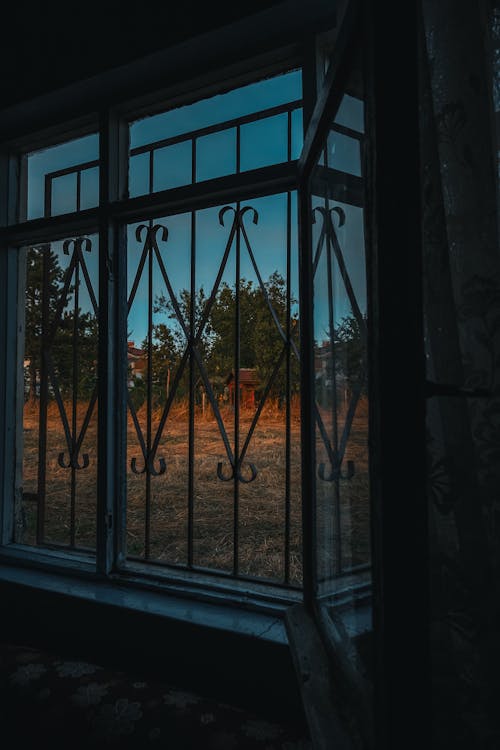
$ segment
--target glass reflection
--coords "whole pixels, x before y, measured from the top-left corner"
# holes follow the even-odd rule
[[[342,98],[336,116],[325,134],[324,145],[312,177],[312,240],[314,335],[314,365],[316,481],[315,512],[315,573],[319,623],[325,637],[357,671],[361,684],[370,679],[370,656],[372,625],[371,592],[369,432],[366,247],[364,224],[364,194],[362,154],[363,113],[363,91],[360,78],[355,70],[348,91]]]

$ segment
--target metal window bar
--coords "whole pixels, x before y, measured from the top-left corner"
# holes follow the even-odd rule
[[[195,413],[194,409],[195,393],[195,360],[192,354],[189,358],[189,412],[188,481],[188,567],[192,568],[194,564],[194,466],[195,442]],[[195,304],[196,280],[195,271],[196,249],[196,214],[193,210],[191,214],[190,275],[190,293],[189,324],[190,346],[194,346],[195,326]],[[193,160],[193,174],[195,174],[195,164]]]
[[[290,508],[290,457],[291,453],[290,444],[290,369],[289,360],[294,347],[291,341],[290,320],[288,320],[286,328],[285,338],[289,346],[282,351],[286,358],[287,401],[286,430],[286,460],[285,517],[284,568],[285,572],[284,576],[285,582],[289,582]],[[287,121],[288,157],[289,162],[291,158],[291,128],[292,112],[301,106],[301,102],[293,102],[293,103],[261,112],[257,114],[243,118],[236,124],[237,142],[237,174],[240,174],[240,126],[246,122],[250,122],[262,119],[284,111],[288,113]],[[194,183],[196,172],[196,138],[209,132],[216,132],[231,127],[235,127],[234,121],[228,121],[227,123],[180,136],[173,141],[169,139],[168,143],[191,139],[192,147],[192,179]],[[82,164],[46,175],[46,185],[50,184],[50,190],[46,190],[50,200],[52,180],[61,175],[76,172],[78,181],[82,171],[98,166],[99,162],[95,161]],[[150,153],[149,192],[153,193],[154,165],[154,150],[164,145],[168,145],[167,142],[159,142],[143,148]],[[193,552],[192,548],[193,528],[192,492],[190,491],[189,531],[188,532],[188,565],[192,564]],[[150,434],[150,439],[144,447],[143,453],[149,455],[154,454],[159,441],[159,432],[154,439]],[[260,411],[259,410],[244,443],[240,458],[242,462],[248,448]],[[320,423],[320,430],[322,438],[329,447],[328,454],[333,467],[335,460],[335,452],[330,448],[328,436]],[[331,130],[339,130],[361,141],[362,135],[343,126],[333,126]],[[343,439],[340,440],[340,449],[338,453],[342,456],[349,431],[344,430]],[[291,224],[290,203],[288,203],[287,210],[288,217],[287,219],[288,233],[287,246],[290,241],[289,233]],[[194,352],[189,358],[191,369],[195,362],[196,356]],[[193,448],[191,448],[191,456],[189,473],[192,481],[192,454]],[[196,334],[191,331],[192,346],[195,346]],[[253,580],[252,576],[237,574],[246,580]],[[234,569],[238,569],[237,555],[235,551]],[[231,452],[226,449],[230,463],[235,460],[231,456]],[[275,377],[282,360],[280,360],[272,377]],[[235,490],[235,504],[237,507],[237,496],[238,490]],[[357,183],[359,178],[350,178],[353,183]],[[149,229],[153,228],[153,222],[149,219]],[[236,237],[241,238],[241,233],[238,228]],[[237,524],[235,524],[235,539],[237,539]],[[194,256],[195,239],[193,235],[193,256]],[[80,207],[77,192],[77,211]],[[289,278],[289,269],[287,265],[287,281]],[[287,249],[287,264],[290,262]],[[46,216],[50,215],[50,204]],[[192,438],[192,431],[190,427],[190,441]],[[288,192],[288,202],[292,193]],[[266,389],[266,398],[270,389]],[[237,482],[236,475],[232,478]],[[333,174],[335,170],[328,170]],[[238,367],[235,372],[240,372]],[[238,238],[236,242],[242,242]],[[298,354],[295,346],[295,354]],[[193,221],[195,215],[193,210]],[[350,422],[352,422],[352,412]],[[240,476],[240,481],[244,481]],[[137,151],[134,150],[131,155]],[[191,322],[189,324],[191,330]]]
[[[295,587],[290,582],[290,466],[291,462],[290,429],[291,356],[300,356],[292,339],[293,327],[289,319],[283,328],[273,307],[254,255],[244,221],[245,215],[250,214],[254,223],[258,223],[258,212],[250,206],[242,208],[238,202],[235,207],[225,206],[219,211],[219,222],[223,227],[229,211],[233,216],[223,256],[211,291],[197,324],[195,320],[195,295],[196,213],[191,211],[191,265],[189,318],[185,320],[160,251],[159,242],[168,242],[168,228],[163,225],[140,225],[136,231],[136,239],[144,243],[128,300],[128,310],[132,307],[143,273],[148,273],[148,343],[152,342],[152,325],[151,314],[153,305],[152,264],[155,258],[177,322],[185,338],[185,349],[173,378],[155,435],[151,434],[152,391],[149,383],[146,402],[147,414],[146,435],[144,435],[131,399],[128,403],[143,461],[142,468],[138,468],[137,457],[132,458],[130,466],[133,473],[146,473],[145,508],[149,519],[151,478],[167,473],[167,461],[159,456],[157,468],[155,464],[160,443],[180,381],[186,368],[189,375],[188,504],[187,558],[185,567],[198,570],[206,569],[194,564],[193,547],[194,513],[194,369],[197,365],[223,443],[229,466],[229,472],[220,460],[214,468],[220,481],[233,483],[233,548],[232,577],[262,581],[264,577],[241,574],[239,555],[239,505],[240,483],[250,484],[257,477],[258,468],[246,458],[259,419],[281,366],[286,360],[286,388],[285,487],[284,570],[283,581],[285,585]],[[237,395],[234,404],[234,443],[231,445],[213,388],[199,349],[199,345],[217,296],[230,253],[233,248],[235,253],[235,300],[234,319],[235,327],[234,350],[235,394],[239,394],[240,378],[240,312],[241,252],[245,249],[253,266],[265,304],[271,315],[283,344],[267,382],[245,438],[241,434],[241,416],[239,399]],[[290,318],[291,298],[290,285],[291,263],[291,193],[287,194],[287,308],[287,317]],[[144,561],[175,567],[183,566],[153,559],[150,553],[149,520],[146,524],[144,555]],[[150,370],[151,351],[148,345],[148,378]],[[143,559],[130,555],[129,560]]]
[[[291,112],[302,107],[302,100],[296,100],[291,102],[257,112],[191,131],[167,138],[158,140],[144,145],[135,147],[130,150],[130,156],[135,156],[143,153],[147,153],[164,147],[173,145],[190,140],[194,143],[200,137],[220,132],[228,129],[241,127],[243,125],[248,124],[280,114]]]
[[[287,114],[287,141],[289,140],[288,131],[291,131],[291,122],[292,112],[302,107],[302,100],[297,100],[292,102],[270,108],[248,115],[226,121],[215,125],[209,126],[133,148],[130,151],[130,158],[145,153],[149,153],[149,192],[153,194],[153,185],[154,153],[159,149],[190,141],[192,166],[191,178],[192,184],[196,184],[196,148],[197,138],[231,129],[236,129],[236,175],[241,173],[241,126],[282,114]],[[291,161],[291,143],[287,149],[287,161]]]
[[[286,215],[287,236],[286,257],[286,337],[288,344],[286,351],[286,373],[285,377],[286,401],[285,424],[285,519],[284,539],[284,584],[289,584],[290,580],[291,506],[291,403],[292,393],[291,348],[289,344],[292,336],[291,317],[291,206],[291,194],[289,190],[287,194]],[[287,153],[288,161],[291,161],[292,141],[292,114],[289,110],[287,118]]]
[[[82,172],[86,171],[99,166],[99,160],[92,160],[94,161],[83,162],[77,165],[50,172],[45,175],[44,186],[44,216],[49,218],[52,214],[52,184],[54,180],[60,177],[72,174],[76,174],[77,181],[76,192],[76,212],[81,211],[81,176]]]
[[[64,281],[52,320],[50,318],[50,278],[51,244],[35,246],[31,249],[40,252],[42,259],[42,318],[40,348],[40,399],[39,422],[36,545],[45,545],[46,513],[48,412],[49,390],[51,390],[58,409],[67,449],[67,459],[64,451],[59,452],[57,460],[59,467],[70,471],[69,543],[51,543],[51,546],[76,550],[76,474],[90,465],[89,454],[80,452],[97,402],[97,386],[94,386],[82,424],[78,429],[78,385],[79,357],[77,345],[80,313],[79,294],[82,274],[95,316],[99,314],[97,302],[83,252],[92,252],[92,241],[85,237],[64,240],[63,251],[68,256],[72,247],[70,261],[64,276]],[[73,299],[72,354],[72,391],[69,417],[61,395],[58,375],[53,361],[52,348],[67,303],[72,281],[74,281]]]
[[[330,131],[339,133],[345,135],[358,141],[362,144],[365,140],[365,134],[342,124],[333,122],[330,126]]]
[[[339,227],[345,223],[345,213],[341,207],[331,205],[331,199],[328,192],[324,198],[323,207],[316,207],[312,213],[312,222],[316,221],[315,215],[318,211],[322,218],[322,226],[313,259],[313,278],[315,276],[322,253],[326,252],[330,350],[333,386],[331,411],[332,427],[330,436],[323,422],[317,403],[315,401],[315,419],[319,435],[327,452],[331,470],[327,473],[325,463],[320,463],[317,469],[319,478],[323,481],[334,482],[333,525],[335,577],[340,577],[356,570],[369,569],[369,565],[350,566],[344,570],[342,558],[341,505],[340,480],[353,478],[355,470],[354,462],[348,459],[346,473],[342,474],[342,466],[358,402],[367,377],[366,346],[366,321],[362,314],[356,298],[332,218],[332,214],[337,214]],[[341,435],[339,434],[336,371],[336,353],[334,315],[333,269],[334,257],[338,267],[350,305],[359,328],[363,346],[364,358],[358,379],[352,391]],[[326,172],[331,171],[328,162],[328,151],[326,146],[323,151],[323,158]]]
[[[287,444],[286,448],[287,462],[286,467],[285,492],[285,516],[284,569],[285,571],[284,578],[285,583],[289,583],[290,527],[290,456],[291,452],[290,445],[290,416],[288,413],[287,417],[286,438]],[[327,448],[329,458],[332,466],[338,465],[342,460],[355,408],[355,404],[351,404],[345,428],[337,450],[331,446],[329,438],[318,414],[316,416],[322,438]],[[190,530],[188,532],[188,566],[192,565],[193,557],[192,541],[193,537],[193,514],[192,493],[190,490],[189,497],[190,510],[188,510],[189,520],[188,525]],[[159,432],[154,439],[151,433],[149,442],[146,438],[146,444],[144,445],[143,454],[147,456],[155,453],[155,445],[157,446],[161,436]],[[246,439],[243,443],[243,449],[241,453],[241,461],[245,456],[261,410],[259,410]],[[288,359],[292,351],[298,356],[295,345],[290,342],[290,337],[287,326],[287,331],[283,335],[285,341],[289,341],[289,350],[284,349],[283,353],[286,357],[286,367],[288,373]],[[288,225],[288,237],[287,244],[290,240],[289,237],[291,222],[290,208],[286,208],[289,215],[287,219]],[[232,460],[232,452],[226,445],[226,452],[231,464]],[[290,154],[290,127],[291,111],[289,116],[288,137]],[[237,577],[245,578],[247,580],[253,578],[236,573]],[[239,490],[235,490],[235,507],[238,503],[237,497]],[[237,541],[238,530],[236,522],[235,525],[235,538]],[[287,394],[289,394],[289,375],[287,375]],[[235,553],[235,572],[238,568],[237,557]],[[151,187],[154,174],[150,173],[150,187]],[[290,401],[287,395],[287,409],[290,410]],[[273,377],[275,377],[281,361],[280,359]],[[194,256],[195,239],[193,235],[193,258]],[[244,226],[237,232],[238,236],[244,230]],[[167,415],[164,415],[162,429],[163,429]],[[189,471],[192,483],[192,467]],[[148,227],[152,228],[152,222],[150,219]],[[250,477],[254,469],[252,466],[250,470]],[[193,173],[195,170],[195,163],[193,160]],[[269,389],[263,394],[267,397]],[[263,285],[262,279],[259,279],[261,286]],[[256,268],[257,275],[259,275],[258,268]],[[190,428],[190,436],[192,436],[192,431]],[[194,365],[193,354],[191,357]],[[343,575],[343,570],[338,573]],[[353,303],[353,309],[357,308]],[[348,467],[348,473],[352,470]],[[149,526],[149,519],[146,524]],[[336,252],[341,252],[339,248]],[[315,266],[318,264],[316,259]],[[289,192],[289,201],[291,195]],[[289,271],[286,272],[288,277]],[[334,170],[330,170],[333,174]],[[245,481],[240,478],[240,481]],[[196,337],[192,340],[195,341]],[[235,477],[232,478],[236,481]]]

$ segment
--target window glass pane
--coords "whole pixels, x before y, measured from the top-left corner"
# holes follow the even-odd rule
[[[150,152],[145,152],[130,157],[129,166],[129,193],[130,197],[134,197],[146,194],[150,192]]]
[[[189,320],[190,256],[191,216],[186,214],[156,221],[150,231],[146,225],[135,224],[128,227],[128,340],[127,345],[128,383],[127,464],[127,550],[130,558],[167,560],[171,563],[185,563],[187,554],[188,425],[186,405],[188,399],[189,377],[182,359],[186,344],[183,325]],[[165,225],[170,235],[165,241],[161,233]]]
[[[213,97],[203,99],[197,102],[134,122],[130,127],[131,148],[145,145],[161,139],[170,138],[189,132],[248,115],[255,112],[302,98],[301,72],[297,70],[253,83]]]
[[[291,159],[295,160],[299,158],[301,153],[303,142],[303,112],[302,108],[292,111],[292,134],[291,155]]]
[[[69,178],[65,181],[68,187],[64,189],[65,197],[59,196],[59,206],[55,212],[60,213],[76,210],[77,201],[76,194],[76,176],[83,166],[93,162],[97,162],[99,158],[99,143],[97,134],[91,134],[53,147],[27,154],[27,192],[21,199],[22,207],[24,203],[28,219],[40,218],[46,214],[46,202],[52,192],[51,186],[65,174]],[[71,179],[75,180],[72,184]]]
[[[295,586],[301,581],[300,426],[299,401],[297,203],[295,194],[282,194],[242,202],[239,215],[235,205],[220,206],[157,220],[152,225],[131,225],[128,230],[128,377],[127,542],[128,560],[152,561],[270,579]]]
[[[371,635],[372,631],[371,584],[368,365],[367,285],[366,270],[367,245],[364,226],[365,187],[361,178],[360,145],[358,140],[334,131],[334,124],[325,130],[324,147],[312,176],[311,205],[313,219],[311,230],[313,275],[315,453],[315,570],[318,619],[325,638],[333,642],[363,681],[371,681]],[[356,68],[348,89],[362,96],[362,82]],[[335,634],[343,632],[341,644]]]
[[[241,171],[253,169],[287,161],[287,114],[282,114],[277,116],[242,125],[241,130]]]
[[[92,208],[98,206],[99,202],[99,171],[98,167],[82,170],[80,178],[81,182],[80,191],[80,209]]]
[[[130,128],[130,157],[129,174],[130,196],[150,193],[149,155],[153,154],[154,166],[153,191],[161,190],[191,184],[193,179],[192,142],[196,144],[195,181],[203,181],[236,173],[238,161],[243,171],[288,161],[288,118],[291,118],[291,158],[298,158],[302,146],[301,71],[291,72],[267,79],[206,99],[131,123]],[[241,133],[241,144],[238,148],[238,127]],[[262,117],[267,110],[269,117]]]
[[[97,436],[97,373],[98,339],[97,323],[98,265],[98,238],[94,234],[25,248],[19,253],[24,295],[20,301],[19,378],[24,380],[24,405],[21,418],[22,430],[18,438],[23,460],[16,480],[15,541],[25,544],[60,547],[71,550],[94,550],[96,541]]]
[[[190,140],[180,143],[156,150],[154,156],[153,190],[155,191],[168,189],[188,184],[192,182],[192,144]]]
[[[57,177],[52,180],[51,191],[51,207],[49,215],[57,215],[76,211],[77,207],[77,176],[75,172]]]
[[[340,105],[334,120],[335,123],[357,131],[361,133],[364,132],[364,102],[360,99],[344,93]]]
[[[361,162],[360,145],[359,141],[344,134],[331,130],[328,138],[326,151],[327,159],[327,166],[337,170],[358,176],[361,176]]]
[[[236,170],[236,129],[232,128],[214,133],[198,138],[196,144],[196,177],[197,181],[207,180],[225,175],[234,173]]]

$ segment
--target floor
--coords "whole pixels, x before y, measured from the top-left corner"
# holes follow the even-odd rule
[[[162,681],[152,680],[139,672],[130,673],[103,665],[19,644],[10,643],[0,645],[0,720],[3,739],[9,736],[10,742],[3,745],[6,749],[16,746],[77,749],[118,747],[122,749],[142,748],[179,750],[313,750],[307,730],[302,723],[285,724],[183,689]]]

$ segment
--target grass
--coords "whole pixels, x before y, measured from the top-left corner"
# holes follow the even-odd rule
[[[285,577],[286,465],[285,412],[270,402],[262,411],[245,458],[257,468],[257,476],[252,483],[238,483],[238,544],[240,573],[280,581]],[[317,480],[318,514],[317,524],[320,578],[339,572],[339,563],[346,569],[369,559],[368,528],[367,404],[363,401],[358,405],[345,458],[355,461],[355,477],[334,482]],[[217,464],[222,461],[224,473],[229,472],[229,465],[217,423],[211,410],[197,409],[195,413],[192,498],[193,512],[193,562],[196,566],[231,572],[233,568],[234,536],[234,481],[222,482],[217,475]],[[166,460],[166,473],[150,479],[150,558],[165,563],[186,565],[189,510],[189,423],[186,402],[173,403],[158,449],[156,467],[161,456]],[[66,448],[57,405],[50,403],[47,417],[47,429],[45,542],[69,545],[70,523],[71,470],[60,468],[58,457]],[[96,529],[97,443],[97,415],[95,411],[80,451],[89,455],[89,467],[75,472],[75,546],[95,548]],[[131,462],[135,456],[138,470],[143,467],[143,459],[134,425],[129,415],[127,430],[127,518],[126,539],[128,555],[143,558],[145,554],[145,517],[146,475],[132,473]],[[300,420],[298,402],[293,403],[290,423],[289,581],[300,584],[302,566]],[[23,491],[37,496],[39,407],[36,402],[27,402],[24,413]],[[18,509],[17,542],[35,544],[36,502],[26,499]],[[221,412],[231,446],[234,438],[234,416],[230,407],[223,407]],[[253,412],[242,410],[240,424],[240,450],[251,423]],[[327,456],[322,441],[317,439],[318,462],[324,461],[328,472]],[[335,529],[334,506],[340,507],[340,541]],[[152,414],[153,437],[161,417],[161,410]],[[321,411],[326,428],[332,430],[331,417],[326,410]],[[78,424],[82,423],[87,405],[78,404]],[[138,410],[138,420],[145,432],[146,410]]]

